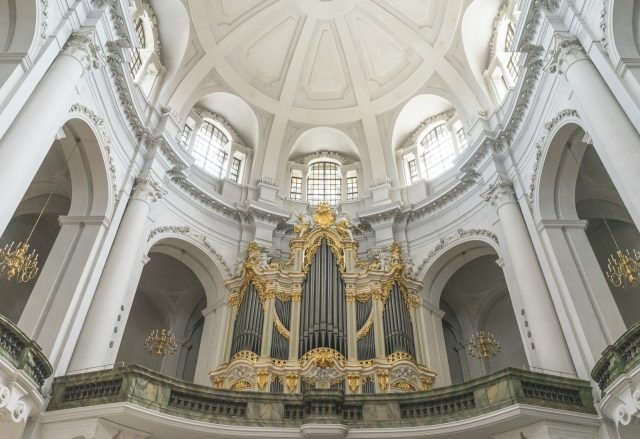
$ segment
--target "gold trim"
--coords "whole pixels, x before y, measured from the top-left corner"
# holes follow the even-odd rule
[[[273,317],[273,319],[275,327],[279,334],[288,340],[290,339],[290,333],[280,320],[277,314],[277,312],[274,312]]]
[[[405,352],[394,352],[387,357],[387,361],[392,364],[401,361],[405,360],[408,361],[413,361],[413,357],[409,354]]]
[[[402,381],[399,381],[394,384],[394,388],[406,392],[414,391],[417,390],[413,384],[405,380],[400,380]]]
[[[236,382],[231,386],[232,391],[233,390],[245,390],[253,386],[249,381],[245,380],[240,380]]]
[[[249,361],[255,363],[259,361],[259,355],[251,351],[247,350],[243,350],[238,352],[232,357],[232,360],[238,360],[240,359]]]
[[[357,392],[360,385],[360,378],[358,374],[354,373],[353,374],[349,374],[347,378],[349,388],[352,394]]]
[[[356,334],[356,338],[358,341],[364,338],[369,332],[373,324],[373,310],[372,310],[367,320],[360,330],[358,330]]]
[[[256,381],[258,386],[261,391],[264,391],[268,382],[270,374],[267,370],[262,370],[257,373],[257,377]]]

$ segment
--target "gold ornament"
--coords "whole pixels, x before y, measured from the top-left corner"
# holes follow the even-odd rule
[[[348,382],[348,386],[350,390],[352,393],[356,393],[359,387],[360,380],[359,375],[354,373],[355,374],[349,374],[347,378]]]
[[[387,389],[389,384],[389,373],[385,371],[379,371],[377,374],[378,384],[379,388],[382,392],[386,392]]]
[[[313,216],[314,223],[319,227],[325,229],[329,227],[334,224],[335,220],[335,215],[327,202],[319,203]]]
[[[177,349],[177,344],[175,334],[167,330],[164,329],[160,330],[154,330],[145,340],[144,347],[147,352],[152,355],[159,356],[173,355]]]
[[[213,385],[215,389],[222,389],[224,385],[224,378],[222,377],[217,377],[213,379]]]
[[[416,390],[415,389],[415,387],[409,382],[405,380],[402,380],[395,383],[394,386],[396,389],[407,392]]]
[[[288,374],[286,378],[286,383],[289,393],[292,393],[296,391],[298,384],[298,375],[296,374]]]
[[[258,386],[261,391],[265,391],[268,381],[270,375],[268,371],[264,370],[262,370],[257,373],[257,382]]]
[[[248,388],[252,387],[252,385],[249,381],[245,380],[240,380],[233,384],[231,387],[232,390],[244,390]]]

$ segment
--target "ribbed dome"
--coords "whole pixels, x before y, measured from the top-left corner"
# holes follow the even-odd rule
[[[342,123],[359,119],[368,114],[378,114],[410,98],[431,75],[441,61],[456,28],[455,20],[447,26],[444,19],[448,15],[456,16],[457,3],[433,0],[298,0],[292,1],[222,0],[218,2],[202,1],[189,1],[195,30],[206,55],[199,67],[216,71],[229,86],[251,103],[273,114],[286,113],[288,119],[311,123]]]

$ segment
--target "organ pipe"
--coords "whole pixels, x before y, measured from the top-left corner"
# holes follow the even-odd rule
[[[264,311],[261,303],[253,283],[249,283],[244,299],[240,305],[235,322],[234,329],[231,353],[232,357],[240,351],[247,350],[255,353],[259,355],[261,351],[262,337],[262,330],[264,319]]]

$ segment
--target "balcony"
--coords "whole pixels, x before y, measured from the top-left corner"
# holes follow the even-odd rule
[[[640,433],[640,429],[637,424],[640,424],[640,321],[632,327],[615,343],[605,350],[592,372],[592,377],[602,392],[602,398],[599,403],[602,413],[611,420],[616,423],[619,429],[634,430],[628,432],[632,438]]]
[[[0,439],[17,438],[21,436],[28,418],[41,412],[44,405],[44,400],[41,392],[44,382],[52,373],[52,368],[48,361],[37,344],[29,338],[4,316],[0,315]]]
[[[119,425],[140,425],[141,418],[150,420],[144,433],[152,433],[154,438],[177,437],[171,435],[190,432],[189,439],[224,432],[234,437],[255,437],[258,426],[263,433],[265,428],[282,437],[314,437],[314,429],[321,431],[321,437],[343,437],[348,430],[350,438],[355,431],[367,431],[367,437],[376,437],[376,430],[385,438],[395,429],[415,427],[416,437],[424,437],[437,430],[439,437],[461,438],[460,430],[485,428],[487,434],[501,433],[501,425],[511,428],[551,419],[560,422],[570,421],[577,425],[597,425],[590,384],[586,382],[514,369],[510,369],[460,385],[418,393],[391,393],[383,395],[357,395],[328,390],[307,391],[303,395],[243,392],[213,389],[175,380],[138,366],[125,366],[114,369],[56,378],[47,415],[58,420],[97,416]],[[107,411],[100,415],[101,405]]]

